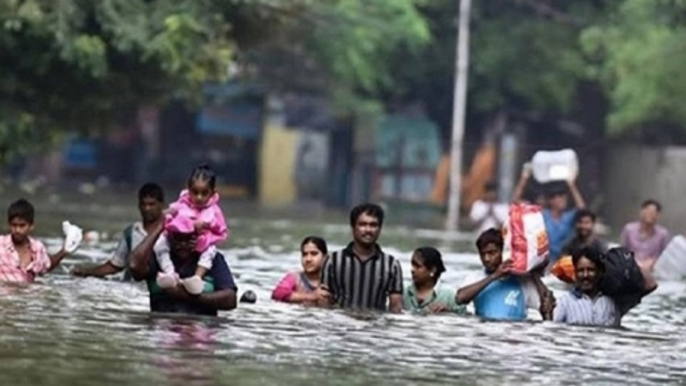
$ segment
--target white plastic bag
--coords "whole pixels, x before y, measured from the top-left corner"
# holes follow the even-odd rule
[[[83,239],[83,233],[82,229],[77,226],[72,224],[68,221],[64,221],[62,224],[62,228],[65,236],[63,247],[66,252],[71,254],[77,250],[80,244]]]

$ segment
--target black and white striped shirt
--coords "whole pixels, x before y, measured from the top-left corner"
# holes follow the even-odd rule
[[[399,261],[392,256],[385,253],[376,245],[376,254],[363,262],[354,252],[351,243],[345,249],[332,253],[325,261],[322,272],[322,284],[326,285],[331,293],[335,304],[344,308],[353,308],[387,310],[387,298],[392,294],[402,295],[403,289],[402,269]]]

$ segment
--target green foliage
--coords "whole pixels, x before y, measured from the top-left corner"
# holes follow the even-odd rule
[[[593,72],[607,91],[612,107],[607,120],[610,132],[615,134],[653,124],[686,125],[686,109],[683,105],[686,95],[686,77],[682,76],[686,58],[686,2],[669,0],[644,1],[640,0],[626,0],[609,14],[603,23],[587,28],[582,35],[583,49],[593,60]]]
[[[30,144],[17,143],[26,140],[39,145],[59,133],[77,130],[88,133],[109,129],[113,124],[115,112],[146,104],[162,103],[172,97],[180,96],[198,102],[201,87],[207,80],[224,81],[229,77],[229,66],[238,61],[252,74],[251,69],[258,68],[256,75],[260,81],[271,82],[275,89],[298,89],[303,86],[319,93],[329,93],[343,112],[375,113],[379,106],[367,94],[389,83],[388,57],[399,44],[415,47],[427,41],[428,36],[424,21],[416,9],[416,0],[199,0],[5,0],[0,3],[0,113],[2,120],[0,147],[4,158],[25,151]],[[290,54],[288,64],[263,54],[284,51]],[[292,84],[291,79],[303,79],[300,84]]]

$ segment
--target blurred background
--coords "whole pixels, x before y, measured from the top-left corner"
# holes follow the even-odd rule
[[[317,213],[347,208],[366,199],[385,203],[396,220],[412,226],[442,226],[446,214],[455,71],[458,2],[453,0],[278,0],[100,0],[3,0],[0,5],[0,155],[5,198],[44,193],[57,203],[64,195],[89,196],[88,201],[119,193],[130,203],[139,184],[152,180],[172,189],[168,194],[174,198],[194,164],[208,161],[220,176],[222,200],[256,208],[317,209]],[[686,77],[681,75],[686,56],[686,5],[679,1],[531,0],[482,0],[472,4],[467,109],[462,157],[462,214],[483,195],[487,182],[497,181],[500,201],[509,201],[523,165],[538,150],[575,149],[579,159],[579,185],[590,206],[614,229],[635,217],[640,202],[651,197],[664,203],[663,223],[675,230],[686,228],[686,207],[679,202],[686,187],[686,107]],[[526,194],[533,201],[537,188],[529,187]]]

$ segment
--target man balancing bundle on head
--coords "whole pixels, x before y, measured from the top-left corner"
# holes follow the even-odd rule
[[[56,268],[64,258],[74,252],[78,247],[82,239],[81,230],[67,222],[63,223],[63,230],[66,236],[63,248],[54,255],[49,255],[43,243],[35,239],[31,236],[34,229],[35,210],[32,204],[23,198],[12,203],[7,210],[7,217],[10,234],[0,236],[0,282],[28,284],[34,282],[36,278]]]

